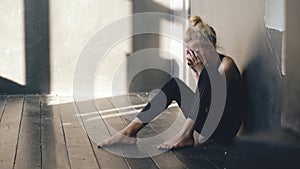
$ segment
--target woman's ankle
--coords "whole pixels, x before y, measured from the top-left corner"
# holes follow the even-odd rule
[[[122,134],[127,136],[130,137],[137,137],[137,133],[146,125],[143,123],[142,123],[132,121],[128,126],[121,131]]]
[[[181,137],[185,138],[189,138],[194,136],[194,130],[190,130],[192,131],[181,131],[178,133]]]
[[[137,134],[138,133],[130,129],[126,129],[126,128],[122,130],[121,129],[120,134],[121,134],[128,137],[132,137],[136,138]]]

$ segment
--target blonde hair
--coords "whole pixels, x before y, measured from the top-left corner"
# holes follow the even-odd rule
[[[215,30],[209,25],[203,22],[203,21],[200,16],[194,16],[189,19],[189,21],[190,25],[186,31],[185,42],[188,42],[194,40],[207,41],[208,39],[211,44],[216,48],[217,41],[216,36]]]

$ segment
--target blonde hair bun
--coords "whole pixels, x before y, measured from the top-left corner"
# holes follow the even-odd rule
[[[196,15],[197,16],[193,16],[189,19],[189,23],[193,26],[195,26],[199,24],[203,25],[203,19],[202,21],[201,17]]]

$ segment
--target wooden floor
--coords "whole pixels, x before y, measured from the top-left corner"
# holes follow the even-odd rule
[[[235,147],[235,142],[224,144],[216,143],[211,140],[204,144],[197,144],[193,147],[172,151],[168,151],[158,155],[141,158],[132,158],[119,156],[102,149],[97,148],[95,140],[87,135],[78,118],[78,112],[82,111],[89,112],[98,112],[102,118],[106,118],[106,122],[115,129],[120,131],[129,121],[119,112],[124,112],[133,107],[136,109],[140,108],[147,102],[148,96],[143,94],[132,94],[129,96],[122,96],[111,98],[102,98],[88,103],[84,110],[80,106],[80,102],[75,104],[72,98],[37,96],[0,96],[0,169],[24,169],[47,168],[51,169],[62,168],[94,169],[103,168],[113,169],[124,168],[131,168],[135,169],[144,168],[170,168],[174,169],[179,168],[216,169],[225,169],[236,168]],[[182,114],[177,106],[173,105],[167,110],[157,119],[152,122],[139,133],[138,137],[148,137],[160,134],[167,129],[170,129],[169,135],[170,137],[180,129],[184,121]],[[100,133],[112,134],[111,129],[105,127],[93,129]],[[140,149],[145,149],[148,145],[138,144]],[[179,121],[173,124],[178,115]],[[195,136],[197,139],[197,132]]]

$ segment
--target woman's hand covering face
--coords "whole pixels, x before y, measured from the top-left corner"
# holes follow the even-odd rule
[[[215,67],[213,66],[218,66],[219,57],[218,57],[219,55],[216,50],[214,46],[212,44],[208,43],[195,42],[193,43],[189,43],[188,45],[187,56],[188,64],[194,64],[199,62],[200,63],[206,67],[209,66]]]
[[[187,55],[186,60],[187,58],[187,63],[191,69],[193,69],[196,73],[200,73],[201,71],[204,67],[202,60],[200,59],[201,57],[199,56],[200,52],[197,52],[190,49],[187,49],[186,53]]]
[[[187,58],[187,62],[189,66],[195,66],[199,64],[203,64],[203,62],[201,60],[199,55],[197,54],[199,53],[190,49],[188,49],[186,50]]]

